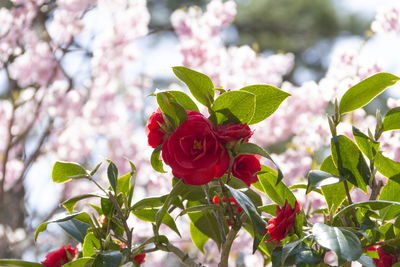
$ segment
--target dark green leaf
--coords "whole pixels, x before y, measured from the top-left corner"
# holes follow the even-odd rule
[[[238,155],[243,154],[253,154],[260,155],[268,159],[274,164],[278,171],[277,179],[276,184],[277,184],[283,179],[283,175],[281,170],[278,165],[272,158],[266,150],[264,149],[255,144],[251,143],[241,143],[237,151]]]
[[[333,227],[320,223],[315,223],[312,229],[312,232],[317,243],[321,246],[331,250],[336,253],[338,257],[347,261],[354,261],[359,259],[362,254],[362,250],[360,241],[356,235],[349,231],[345,229],[337,227]]]
[[[57,222],[57,224],[73,238],[81,243],[83,243],[86,235],[87,230],[90,228],[90,224],[84,223],[73,218],[69,220]]]
[[[400,183],[400,162],[398,162],[394,161],[389,158],[382,155],[382,152],[378,152],[376,155],[375,162],[375,166],[381,174],[382,174],[386,177],[399,183]]]
[[[100,242],[98,238],[92,233],[89,233],[85,236],[82,248],[83,257],[91,257],[95,255],[97,250],[101,249],[100,248]]]
[[[307,193],[311,192],[314,188],[319,188],[317,187],[325,186],[342,182],[344,179],[340,177],[335,176],[332,174],[323,171],[317,170],[313,170],[308,173],[307,178],[308,176],[308,184],[306,192]]]
[[[310,266],[317,266],[323,259],[323,257],[319,255],[311,249],[303,242],[302,242],[293,249],[291,250],[284,261],[282,261],[282,257],[283,249],[282,247],[278,247],[273,251],[272,256],[272,267],[293,266],[297,266],[301,267]]]
[[[163,205],[168,196],[169,195],[162,195],[164,196],[154,197],[150,197],[142,199],[134,204],[131,208],[132,211],[139,209],[159,207]]]
[[[182,105],[178,103],[174,96],[168,92],[161,92],[156,94],[157,102],[158,104],[163,113],[167,115],[170,118],[172,118],[176,126],[178,126],[187,120],[188,116],[186,111]]]
[[[236,189],[241,189],[242,192],[247,195],[256,207],[261,206],[262,206],[262,200],[259,194],[249,188],[246,183],[245,183],[241,180],[235,177],[232,177],[229,181],[228,185],[229,184],[232,187]]]
[[[388,111],[385,116],[383,120],[382,126],[382,130],[384,131],[395,130],[399,130],[400,128],[400,107],[396,107]]]
[[[367,194],[367,187],[371,173],[369,168],[361,152],[353,141],[347,137],[343,135],[332,137],[331,142],[331,150],[333,161],[335,165],[339,171],[340,177],[344,178],[359,188]]]
[[[218,209],[222,211],[223,212],[221,209],[221,206],[213,204],[205,204],[196,206],[190,207],[188,207],[181,212],[178,216],[181,216],[187,213],[194,212],[204,212],[214,210],[218,210]]]
[[[254,115],[252,119],[248,124],[251,125],[262,121],[268,117],[275,112],[280,105],[290,94],[287,93],[273,86],[269,85],[252,85],[239,89],[241,90],[249,92],[256,95],[256,106]]]
[[[153,222],[157,221],[156,220],[156,216],[159,209],[148,208],[144,209],[138,209],[132,212],[136,217],[144,221]],[[175,223],[175,222],[169,213],[165,213],[164,217],[162,219],[162,223],[166,225],[180,236],[180,233]]]
[[[107,169],[107,176],[111,186],[116,194],[117,192],[117,184],[118,170],[116,166],[113,162],[108,160],[109,164],[109,165]]]
[[[113,208],[113,203],[107,198],[101,198],[101,206],[103,214],[107,216],[110,216],[112,212]]]
[[[271,200],[276,203],[282,207],[285,203],[285,199],[293,208],[295,203],[296,199],[293,194],[286,186],[282,181],[277,184],[275,183],[277,175],[276,171],[263,165],[261,171],[265,171],[265,173],[258,175],[259,181],[256,183],[252,184],[256,189],[268,195]]]
[[[122,254],[118,251],[107,251],[105,252],[100,252],[96,257],[93,264],[94,267],[119,267],[122,259]]]
[[[85,212],[81,212],[70,215],[68,215],[59,219],[48,221],[40,224],[36,230],[35,233],[35,237],[34,235],[35,241],[36,241],[38,234],[46,230],[47,229],[47,225],[51,223],[56,223],[70,220],[74,218],[75,219],[85,223],[90,224],[91,223],[91,219],[89,215]]]
[[[68,212],[72,214],[73,210],[76,205],[78,201],[88,198],[95,197],[107,197],[103,194],[97,193],[92,193],[88,194],[85,194],[76,196],[69,199],[61,203],[61,204]]]
[[[176,76],[187,85],[190,91],[194,98],[202,104],[208,107],[210,107],[213,102],[214,94],[214,86],[210,78],[203,74],[193,70],[180,66],[176,66],[178,67],[173,67],[173,71]]]
[[[374,98],[382,92],[388,87],[394,85],[400,78],[392,74],[388,73],[378,73],[364,80],[350,88],[343,96],[340,101],[339,107],[339,111],[341,114],[349,112],[355,110],[364,106],[370,102]]]
[[[66,162],[57,161],[54,165],[52,171],[52,178],[53,182],[59,183],[63,183],[67,181],[71,180],[71,177],[79,175],[87,175],[87,173],[85,169],[80,165],[76,163],[72,163]]]
[[[254,94],[244,91],[231,91],[223,94],[218,97],[213,104],[212,109],[216,112],[217,118],[218,123],[231,122],[237,123],[238,121],[243,124],[248,123],[251,121],[255,113],[256,97]]]
[[[400,207],[400,202],[391,201],[377,200],[369,200],[371,201],[360,202],[349,205],[339,211],[334,217],[334,219],[338,217],[341,214],[349,211],[354,208],[359,207],[365,208],[369,210],[380,210],[392,205],[395,205]]]
[[[25,261],[21,260],[11,259],[0,259],[0,266],[5,267],[14,267],[18,266],[25,267],[43,267],[43,265],[39,263]]]
[[[89,257],[82,257],[67,263],[61,266],[64,267],[94,267],[93,263],[94,259]]]
[[[197,106],[189,96],[184,93],[180,91],[176,91],[168,90],[170,91],[166,91],[171,94],[179,104],[187,110],[189,110],[199,112],[199,110]]]
[[[190,235],[193,242],[198,249],[204,254],[204,246],[207,242],[209,239],[209,237],[201,232],[191,221],[190,224]]]
[[[353,135],[356,142],[361,151],[366,155],[368,159],[372,160],[375,156],[379,149],[380,145],[380,143],[373,140],[359,130],[355,127],[353,125],[352,132],[353,130]]]
[[[158,147],[153,150],[151,157],[151,164],[154,170],[161,173],[166,173],[166,172],[163,168],[163,164],[161,159],[160,158],[160,154],[162,150],[162,145],[159,145]]]
[[[290,253],[298,246],[302,243],[302,240],[300,239],[286,244],[282,247],[282,249],[280,265],[284,265],[285,262]]]
[[[262,219],[253,203],[251,201],[244,193],[227,185],[226,185],[233,197],[237,202],[238,204],[243,210],[247,215],[251,221],[254,228],[254,234],[253,253],[257,250],[258,246],[266,232],[266,226],[267,226],[266,222]]]
[[[366,267],[376,267],[376,265],[374,261],[371,257],[365,255],[361,255],[361,256],[357,261],[361,264]]]

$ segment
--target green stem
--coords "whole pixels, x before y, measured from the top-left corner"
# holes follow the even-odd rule
[[[226,241],[226,237],[225,230],[221,217],[223,217],[223,213],[222,215],[221,212],[217,212],[217,211],[213,209],[211,210],[218,223],[219,230],[223,244]],[[203,191],[204,190],[209,206],[213,204],[211,198],[208,191],[209,189],[207,184],[206,183],[203,187]]]
[[[347,197],[349,204],[349,205],[353,204],[348,186],[346,179],[344,182],[343,180],[345,190],[346,192]],[[355,211],[353,208],[351,211],[352,215],[352,218],[354,223],[356,227],[359,227],[359,224],[356,216]]]

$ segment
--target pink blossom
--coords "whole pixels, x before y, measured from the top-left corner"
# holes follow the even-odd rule
[[[378,10],[374,21],[372,22],[371,27],[372,31],[376,33],[383,34],[396,35],[400,35],[400,6],[398,5],[392,5],[394,6],[390,6],[380,7]]]

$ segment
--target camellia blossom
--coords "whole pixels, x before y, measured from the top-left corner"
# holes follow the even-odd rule
[[[135,256],[134,257],[134,261],[135,261],[139,264],[141,264],[145,262],[145,258],[146,254],[144,253],[140,254],[139,254]]]
[[[381,246],[377,245],[376,245],[367,249],[367,251],[377,251],[378,255],[378,258],[373,258],[374,261],[377,267],[383,267],[392,266],[395,262],[396,264],[396,257],[393,255],[386,252]]]
[[[165,163],[171,167],[174,176],[183,179],[184,184],[197,185],[202,185],[206,184],[216,177],[220,177],[226,173],[229,166],[230,159],[227,151],[218,138],[215,128],[211,122],[200,113],[192,111],[188,113],[188,119],[179,126],[164,142],[162,146],[162,157]]]
[[[44,266],[49,267],[60,267],[64,264],[69,262],[73,259],[74,259],[77,254],[77,248],[72,248],[70,244],[67,246],[63,246],[59,249],[55,251],[51,252],[46,255],[46,260],[42,262],[41,262]]]
[[[249,186],[253,183],[257,182],[258,180],[256,173],[261,170],[260,160],[258,156],[254,155],[239,155],[239,156],[235,158],[233,163],[232,170],[232,175],[240,179],[244,182]]]
[[[159,124],[164,124],[165,122],[160,109],[157,109],[157,111],[152,113],[145,127],[145,132],[148,138],[148,143],[151,147],[155,148],[161,144],[162,144],[165,133],[161,128]]]
[[[268,226],[266,227],[271,238],[265,242],[276,241],[276,247],[284,237],[285,238],[288,233],[293,227],[295,221],[296,215],[300,213],[300,205],[296,200],[294,209],[292,209],[291,205],[286,200],[284,205],[281,209],[278,205],[276,211],[276,217],[269,220],[268,222]]]
[[[250,128],[247,124],[243,124],[227,123],[229,124],[218,125],[218,129],[217,133],[220,140],[226,143],[243,139],[246,141],[250,138],[253,133]]]

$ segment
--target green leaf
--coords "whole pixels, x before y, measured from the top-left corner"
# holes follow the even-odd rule
[[[226,185],[233,197],[237,202],[238,204],[243,210],[247,215],[251,221],[254,228],[254,234],[253,253],[257,250],[258,246],[266,232],[266,226],[267,226],[266,222],[262,219],[253,203],[252,202],[244,193],[239,190],[233,188],[228,185]]]
[[[69,199],[61,203],[61,204],[68,212],[72,214],[73,212],[73,210],[76,205],[78,201],[88,198],[95,197],[107,197],[103,194],[97,193],[91,193],[89,194],[85,194],[76,196]]]
[[[195,99],[205,106],[210,107],[213,102],[214,94],[214,86],[210,78],[203,74],[193,70],[180,66],[176,66],[178,67],[173,67],[173,71],[176,76],[187,85],[191,93]]]
[[[21,266],[22,267],[42,267],[45,266],[39,263],[25,261],[21,260],[11,259],[0,259],[0,266],[9,267]]]
[[[100,242],[93,233],[88,233],[85,237],[82,247],[83,258],[84,257],[91,257],[95,255],[97,250],[100,250]]]
[[[154,197],[150,197],[142,199],[134,204],[131,208],[132,211],[139,209],[149,208],[153,208],[162,206],[165,202],[166,198],[167,200],[168,195],[162,195],[164,196]]]
[[[317,266],[323,260],[322,256],[316,253],[311,249],[303,242],[299,243],[293,250],[291,250],[284,261],[282,261],[282,255],[284,252],[282,247],[278,247],[273,251],[272,256],[272,267],[293,266],[302,266],[300,267],[309,266]],[[292,246],[296,244],[288,243],[288,245]],[[298,242],[295,241],[291,243]],[[289,249],[290,247],[286,248]]]
[[[110,216],[112,212],[113,208],[113,203],[107,198],[101,198],[101,201],[100,201],[103,214],[107,216]]]
[[[333,161],[335,165],[339,171],[340,176],[344,178],[354,185],[356,186],[366,193],[367,193],[367,187],[371,173],[369,168],[361,152],[353,141],[347,137],[343,135],[332,137],[331,142],[331,150]]]
[[[400,128],[400,107],[395,107],[397,108],[390,109],[386,114],[383,120],[382,125],[382,131],[397,130],[399,130]]]
[[[245,154],[253,154],[260,155],[268,159],[274,164],[278,171],[277,181],[276,184],[277,184],[283,179],[283,175],[281,170],[277,163],[274,161],[267,151],[255,144],[251,143],[241,143],[237,151],[238,155]]]
[[[152,222],[156,222],[156,216],[159,210],[160,209],[147,208],[145,209],[138,209],[132,212],[136,217],[144,221]],[[164,224],[174,231],[180,236],[181,236],[179,231],[175,223],[175,222],[169,213],[165,213],[162,219],[162,223]]]
[[[190,222],[190,235],[193,242],[196,247],[204,254],[204,246],[207,242],[209,239],[209,237],[201,232],[193,223],[194,222]]]
[[[130,172],[118,178],[117,183],[117,194],[122,193],[124,197],[128,197],[129,196],[130,186],[131,186],[132,172]]]
[[[161,159],[160,158],[160,154],[162,150],[162,145],[158,145],[153,151],[151,157],[151,164],[154,170],[161,173],[166,173],[166,172],[163,168],[163,164]]]
[[[337,183],[339,184],[334,184],[320,187],[323,195],[324,195],[328,208],[333,210],[333,212],[337,212],[336,211],[340,206],[346,198],[346,192],[343,184],[341,183]],[[334,176],[339,176],[339,173],[332,159],[332,156],[328,156],[323,162],[320,167],[321,171],[324,171],[336,175]],[[349,184],[349,190],[351,190],[353,186],[352,184]]]
[[[168,209],[177,196],[181,193],[184,187],[183,185],[183,181],[180,179],[173,187],[170,193],[167,197],[161,209],[157,212],[155,220],[156,225],[155,226],[155,232],[158,232],[159,227]]]
[[[255,113],[256,97],[254,94],[244,91],[231,91],[223,94],[218,97],[213,104],[212,109],[216,112],[217,120],[219,124],[226,122],[239,122],[243,124],[248,124],[252,119]]]
[[[355,234],[345,229],[337,227],[333,227],[320,223],[315,223],[312,229],[312,232],[314,236],[316,242],[321,246],[331,250],[336,253],[338,257],[347,261],[354,261],[359,259],[362,254],[361,242]]]
[[[223,211],[221,207],[221,206],[213,204],[205,204],[201,205],[190,207],[185,208],[177,217],[182,216],[187,213],[194,212],[204,212],[214,210],[221,210],[222,213]]]
[[[400,184],[397,182],[392,180],[388,180],[388,181],[384,187],[383,187],[379,197],[379,200],[384,201],[394,201],[399,203],[400,201]],[[400,214],[400,207],[398,206],[392,206],[385,210],[380,211],[380,215],[383,219],[388,220],[392,219],[396,216]]]
[[[35,236],[34,237],[36,242],[38,234],[46,230],[47,229],[47,225],[51,223],[57,223],[74,219],[78,220],[87,224],[89,224],[91,223],[91,219],[89,215],[85,212],[81,212],[77,213],[63,217],[59,219],[48,221],[40,224],[36,230],[35,232]]]
[[[188,116],[186,111],[184,107],[180,104],[179,104],[175,98],[171,93],[167,92],[161,92],[156,95],[157,102],[162,112],[174,120],[176,126],[178,126],[187,120]]]
[[[339,211],[338,213],[334,215],[334,219],[338,217],[340,214],[348,212],[352,209],[358,207],[367,208],[365,209],[372,210],[380,210],[392,205],[399,206],[400,208],[400,202],[391,201],[375,200],[370,200],[368,201],[355,203],[347,206]]]
[[[252,85],[239,89],[241,90],[249,92],[256,95],[256,106],[254,115],[252,119],[248,124],[255,124],[264,120],[276,111],[276,110],[280,105],[290,94],[287,93],[273,86],[269,85]]]
[[[202,232],[202,233],[215,241],[219,249],[220,247],[222,242],[221,237],[221,233],[220,235],[218,224],[214,216],[208,211],[206,212],[194,212],[188,213],[188,217],[198,230]],[[195,201],[188,201],[186,207],[189,208],[196,206],[201,205],[201,202]]]
[[[52,173],[52,178],[53,182],[59,183],[63,183],[67,181],[71,180],[71,177],[79,175],[87,175],[87,173],[85,169],[80,165],[76,163],[72,163],[66,162],[57,161],[53,166]]]
[[[118,251],[108,251],[104,252],[100,252],[96,257],[94,261],[93,266],[98,267],[119,267],[122,259],[122,254]]]
[[[400,183],[400,162],[398,162],[394,161],[389,158],[382,155],[382,152],[378,152],[376,155],[375,162],[375,166],[381,174],[382,174],[386,177],[399,183]]]
[[[266,205],[258,207],[258,209],[259,211],[267,213],[275,217],[276,215],[276,207],[279,205],[275,204],[269,204],[267,205]]]
[[[361,256],[357,261],[361,264],[366,267],[376,267],[376,265],[374,261],[371,257],[365,255],[361,255]]]
[[[177,91],[169,90],[165,92],[167,92],[171,94],[179,104],[187,110],[189,110],[199,112],[199,110],[197,106],[193,100],[186,94],[180,91]]]
[[[287,258],[292,251],[302,243],[302,240],[301,239],[285,244],[282,248],[281,258],[280,265],[284,265]]]
[[[308,183],[306,193],[310,192],[315,188],[328,185],[335,184],[342,182],[344,179],[342,178],[326,172],[318,170],[313,170],[308,173],[307,178],[308,176]]]
[[[89,267],[94,266],[93,263],[94,259],[89,257],[83,257],[67,263],[61,266],[64,267]]]
[[[112,161],[108,160],[109,164],[108,168],[107,169],[107,176],[111,186],[116,194],[117,192],[117,184],[118,170],[116,166]]]
[[[241,189],[242,192],[247,195],[256,207],[261,206],[262,206],[262,199],[260,195],[254,191],[249,188],[243,181],[235,177],[232,177],[229,181],[228,185],[229,184],[232,187],[236,189]]]
[[[264,173],[258,175],[259,181],[253,184],[252,185],[258,190],[268,195],[271,200],[276,203],[282,207],[285,203],[286,199],[290,205],[294,207],[296,199],[292,192],[290,191],[282,181],[277,184],[275,183],[277,175],[276,171],[266,166],[262,165],[261,171],[264,171]]]
[[[361,132],[360,130],[353,126],[352,129],[354,138],[358,146],[362,152],[366,155],[368,159],[372,160],[375,156],[378,151],[379,151],[380,143],[373,140],[366,135]]]
[[[378,73],[364,80],[350,88],[343,96],[340,101],[339,107],[339,111],[341,114],[349,112],[355,110],[364,106],[370,102],[374,98],[382,92],[388,87],[394,85],[400,78],[392,74],[388,73]]]
[[[81,243],[83,243],[88,229],[90,228],[90,225],[74,219],[74,217],[70,220],[58,222],[56,223],[73,238]]]

